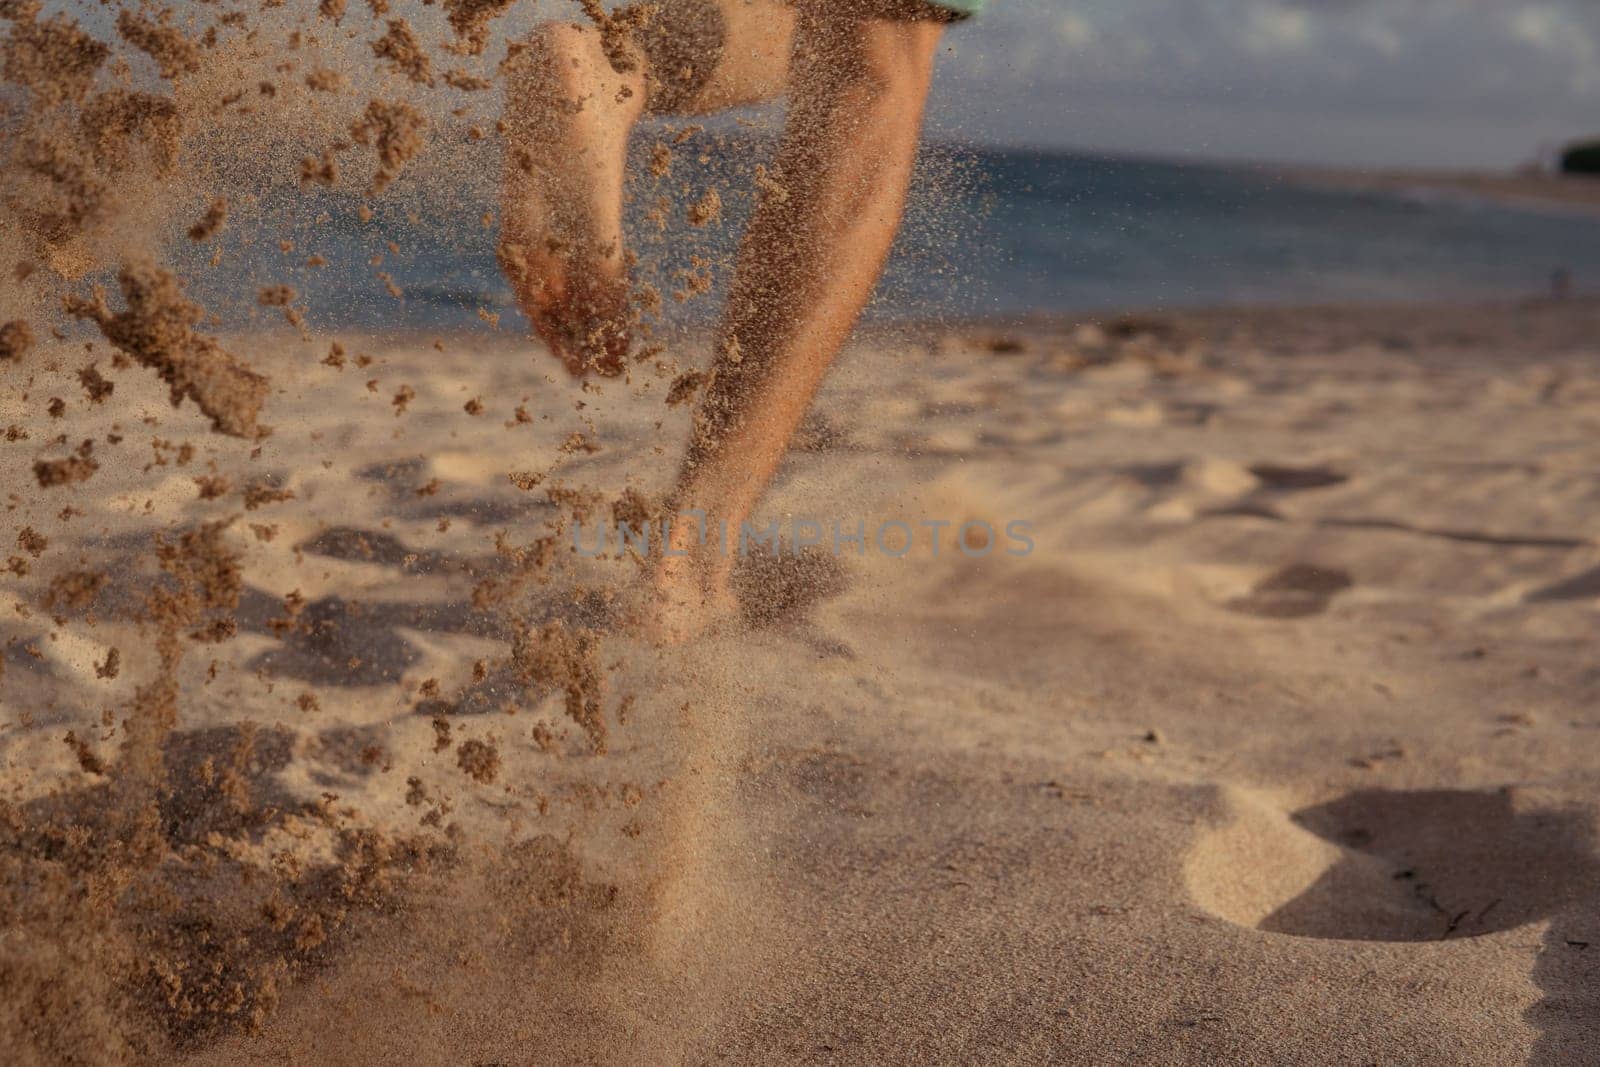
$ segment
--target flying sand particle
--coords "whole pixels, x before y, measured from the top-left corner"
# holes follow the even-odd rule
[[[180,284],[172,274],[148,262],[132,262],[119,272],[118,279],[127,309],[116,313],[107,306],[104,291],[96,286],[92,299],[70,296],[65,305],[70,315],[95,321],[107,339],[146,368],[154,369],[169,386],[172,405],[177,408],[185,398],[193,402],[210,418],[214,431],[235,436],[259,436],[264,430],[256,421],[268,388],[268,381],[221,348],[215,340],[193,330],[203,316],[202,308],[184,298]]]

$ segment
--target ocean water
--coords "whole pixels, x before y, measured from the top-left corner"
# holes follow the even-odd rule
[[[1600,293],[1600,217],[1451,196],[1320,188],[1287,180],[1261,169],[932,146],[925,150],[900,238],[868,315],[877,320],[967,319],[1230,304],[1442,301],[1548,293],[1554,271],[1566,271],[1578,293]],[[231,325],[276,314],[237,298],[259,284],[295,283],[313,326],[326,329],[492,329],[485,316],[499,316],[499,330],[525,330],[495,263],[495,228],[481,224],[482,212],[495,209],[488,181],[443,196],[422,192],[379,201],[371,222],[357,222],[354,199],[332,193],[323,218],[299,228],[299,246],[330,261],[312,277],[259,254],[259,235],[224,234],[223,268],[206,269],[196,250],[173,249],[190,260],[190,288]],[[769,157],[769,140],[706,135],[678,153],[669,179],[637,178],[630,186],[628,238],[641,257],[640,275],[665,294],[664,322],[697,325],[711,320],[732,265],[755,164]],[[710,186],[722,191],[723,222],[696,230],[684,221],[684,206]],[[264,218],[289,215],[307,218],[305,197],[288,192],[267,198]],[[710,278],[711,291],[680,303],[670,294],[684,288],[685,271]],[[381,268],[404,293],[395,299],[376,275]],[[665,228],[649,214],[666,197]]]
[[[978,312],[1000,314],[1120,307],[1152,308],[1228,304],[1390,302],[1517,296],[1549,292],[1553,271],[1566,270],[1577,288],[1600,293],[1600,217],[1563,210],[1511,206],[1459,195],[1318,188],[1259,169],[1008,152],[981,153],[978,166],[992,198],[992,210],[978,213],[964,267],[980,283],[970,299]]]

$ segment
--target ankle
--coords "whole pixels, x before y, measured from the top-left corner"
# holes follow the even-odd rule
[[[566,107],[595,108],[603,112],[621,112],[629,124],[638,117],[645,105],[645,74],[638,68],[620,71],[615,68],[607,54],[600,34],[590,27],[574,23],[550,22],[537,27],[528,41],[524,61],[532,78],[547,90],[554,90],[554,98]]]

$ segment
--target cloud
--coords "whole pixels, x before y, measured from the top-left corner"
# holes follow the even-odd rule
[[[1250,8],[1246,16],[1242,41],[1247,50],[1259,53],[1300,50],[1311,42],[1312,15],[1302,9],[1264,4]]]
[[[1094,25],[1078,13],[1069,12],[1058,15],[1055,23],[1056,37],[1066,47],[1072,49],[1081,49],[1096,42],[1098,35]]]
[[[1600,48],[1595,35],[1578,12],[1554,5],[1534,5],[1512,11],[1506,21],[1512,35],[1515,39],[1543,52],[1569,72],[1569,87],[1576,96],[1588,96],[1599,84]]]
[[[1391,124],[1398,115],[1464,129],[1493,127],[1503,146],[1515,136],[1517,123],[1538,127],[1600,125],[1600,4],[1592,0],[1183,0],[1075,0],[1065,14],[1059,0],[992,0],[982,17],[951,32],[955,52],[944,80],[972,93],[1014,102],[1014,125],[1031,108],[1037,124],[1040,101],[1058,100],[1055,122],[1073,109],[1123,104],[1145,108],[1164,102],[1172,107],[1327,118],[1348,125],[1366,118]]]

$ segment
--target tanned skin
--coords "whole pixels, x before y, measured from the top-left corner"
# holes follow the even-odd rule
[[[586,25],[550,23],[536,30],[509,79],[501,262],[533,327],[573,374],[617,374],[626,356],[629,288],[622,233],[623,186],[629,134],[645,114],[699,115],[788,95],[788,120],[771,169],[782,191],[761,194],[741,241],[710,380],[696,411],[695,428],[671,498],[669,513],[703,512],[709,522],[675,521],[666,553],[655,561],[645,625],[663,640],[685,641],[735,609],[730,583],[738,533],[765,491],[797,426],[875,288],[900,223],[944,19],[935,10],[902,0],[676,0],[665,5],[640,48]],[[702,534],[724,528],[731,545]]]

